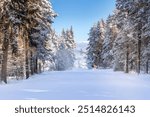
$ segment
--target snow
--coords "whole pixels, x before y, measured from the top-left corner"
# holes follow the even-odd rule
[[[149,75],[145,75],[145,74],[138,75],[134,73],[126,74],[122,72],[112,72],[114,71],[110,69],[104,70],[94,70],[96,69],[90,70],[79,69],[77,70],[73,70],[60,72],[58,71],[49,72],[45,72],[39,75],[35,75],[30,78],[31,79],[26,80],[14,81],[16,80],[11,81],[10,80],[8,85],[0,85],[0,99],[10,100],[99,100],[103,99],[108,100],[114,100],[131,99],[129,100],[135,99],[139,99],[141,100],[146,99],[150,99],[150,82]]]
[[[88,41],[82,41],[84,42],[79,42],[75,45],[77,46],[75,50],[75,58],[74,69],[82,68],[83,69],[87,69],[86,58],[87,60],[87,54],[86,50],[88,43]]]

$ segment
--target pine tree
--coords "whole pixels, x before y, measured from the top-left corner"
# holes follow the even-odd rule
[[[111,15],[113,16],[109,16],[107,19],[106,23],[105,32],[103,46],[102,56],[103,60],[102,62],[103,62],[102,64],[104,68],[112,68],[113,64],[114,57],[113,54],[113,45],[118,33],[118,30],[116,24],[115,15]]]
[[[63,28],[62,32],[62,36],[61,34],[62,41],[65,41],[62,43],[65,43],[65,47],[68,48],[72,48],[73,50],[76,46],[74,39],[74,35],[73,28],[71,25],[71,28],[66,30],[66,32]]]
[[[48,51],[48,60],[44,61],[46,62],[44,66],[46,68],[50,68],[47,70],[53,71],[51,70],[56,70],[56,60],[55,62],[56,58],[56,54],[59,49],[59,40],[60,38],[56,33],[54,29],[52,30],[51,31],[51,32],[48,37],[49,37],[49,38],[46,45],[47,45],[46,48]]]
[[[7,67],[8,57],[9,45],[11,46],[12,50],[12,54],[16,54],[18,49],[17,40],[17,31],[21,22],[20,15],[23,15],[24,11],[23,9],[18,10],[23,4],[22,5],[23,0],[22,2],[17,2],[13,0],[9,1],[7,0],[3,2],[1,9],[1,14],[0,12],[1,16],[0,19],[1,23],[0,24],[1,24],[1,28],[3,35],[3,39],[2,46],[3,56],[1,72],[1,81],[5,81],[3,82],[7,83]]]
[[[142,37],[142,36],[145,31],[142,29],[146,29],[143,27],[147,26],[148,14],[147,12],[149,8],[149,1],[145,0],[128,1],[126,0],[125,1],[121,0],[117,0],[117,7],[122,13],[127,14],[127,18],[129,23],[130,23],[130,37],[132,37],[131,41],[133,42],[134,40],[134,42],[133,46],[135,47],[134,50],[137,51],[133,53],[136,54],[136,69],[137,73],[140,73],[142,63],[141,62],[143,58],[142,56],[142,52],[145,39],[144,38],[146,37]]]
[[[150,38],[149,40],[150,36],[150,26],[149,28],[150,22],[150,16],[149,12],[150,14],[150,8],[149,10],[150,4],[150,0],[143,0],[142,3],[142,5],[140,7],[141,10],[144,10],[144,12],[142,16],[144,20],[143,23],[144,21],[142,28],[142,33],[141,37],[143,41],[142,48],[142,53],[141,51],[142,55],[142,62],[143,64],[142,63],[143,70],[146,72],[144,73],[149,73],[149,69],[150,65],[149,66],[150,58]]]
[[[66,34],[67,38],[65,39],[67,47],[70,48],[74,49],[76,46],[74,39],[74,35],[73,28],[72,25],[70,29],[66,31]]]
[[[0,31],[2,34],[3,39],[1,39],[2,43],[3,58],[2,62],[1,75],[1,81],[3,81],[7,84],[7,71],[8,53],[11,47],[12,54],[13,58],[16,58],[16,60],[12,61],[12,63],[22,69],[23,72],[21,74],[27,78],[29,78],[30,74],[32,74],[37,73],[41,71],[41,65],[39,61],[38,63],[39,59],[41,61],[46,58],[47,53],[46,44],[48,40],[48,34],[52,32],[50,32],[50,28],[54,18],[56,15],[52,9],[52,7],[48,0],[23,0],[19,1],[13,0],[7,0],[3,1],[0,1],[1,5],[0,14],[1,14],[0,21]],[[22,59],[19,64],[19,59]]]
[[[59,70],[65,70],[70,69],[74,66],[74,62],[75,58],[74,52],[75,44],[76,46],[74,39],[74,34],[73,29],[71,26],[70,30],[66,30],[66,32],[63,28],[62,33],[61,37],[60,35],[60,40],[58,49],[56,53],[56,69]]]
[[[89,34],[89,39],[88,37],[89,43],[87,50],[88,51],[87,55],[88,54],[87,62],[88,64],[88,68],[92,68],[96,67],[96,68],[100,67],[102,59],[101,52],[102,54],[102,50],[103,44],[102,46],[104,38],[105,24],[103,20],[99,21],[98,22],[98,23],[91,28]]]
[[[41,71],[41,66],[42,62],[44,62],[47,57],[46,58],[48,52],[46,48],[46,44],[48,40],[49,39],[48,34],[51,33],[51,29],[50,28],[52,22],[53,24],[53,20],[56,16],[56,15],[52,9],[52,7],[48,0],[40,0],[35,2],[37,3],[35,5],[34,2],[36,1],[30,1],[29,8],[29,13],[33,13],[28,16],[30,16],[29,19],[31,21],[29,29],[29,33],[30,47],[34,49],[35,47],[36,51],[35,50],[33,54],[34,54],[33,59],[32,67],[33,69],[33,73],[37,73]]]

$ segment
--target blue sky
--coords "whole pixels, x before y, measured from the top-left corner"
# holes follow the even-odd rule
[[[56,13],[58,13],[58,17],[54,20],[53,29],[54,27],[57,33],[61,33],[62,29],[70,28],[71,24],[73,27],[73,28],[75,35],[75,41],[86,41],[88,37],[88,33],[90,29],[93,25],[95,23],[102,18],[105,19],[107,18],[109,14],[113,14],[112,13],[115,8],[115,0],[50,0],[52,4],[53,8]]]

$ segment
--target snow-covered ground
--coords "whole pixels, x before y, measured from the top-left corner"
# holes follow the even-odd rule
[[[150,99],[150,76],[148,75],[138,75],[133,73],[131,74],[126,74],[122,72],[114,72],[111,70],[84,70],[81,69],[77,70],[68,71],[60,72],[46,72],[39,75],[32,76],[29,80],[14,81],[10,81],[8,85],[0,85],[0,99],[24,99],[26,100],[37,99],[60,100],[85,100],[114,99],[146,99]]]

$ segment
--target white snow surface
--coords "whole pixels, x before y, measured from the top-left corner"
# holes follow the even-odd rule
[[[39,75],[35,75],[30,78],[31,79],[26,80],[14,81],[16,80],[11,81],[10,80],[8,85],[1,84],[0,87],[0,99],[3,100],[134,100],[145,100],[150,99],[150,76],[148,75],[143,75],[145,74],[138,75],[134,73],[126,74],[122,72],[113,72],[113,70],[87,70],[79,69],[77,70],[58,72],[59,71],[51,72],[46,72]]]

